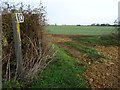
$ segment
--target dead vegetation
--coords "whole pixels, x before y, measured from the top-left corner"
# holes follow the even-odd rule
[[[14,79],[19,80],[18,75],[16,71],[17,66],[16,63],[16,59],[14,51],[13,33],[12,22],[11,13],[12,15],[12,11],[13,7],[17,12],[22,12],[24,16],[25,20],[25,22],[21,24],[20,23],[20,27],[21,31],[20,30],[21,36],[21,44],[23,57],[24,75],[25,75],[24,79],[35,76],[38,72],[38,71],[40,72],[53,60],[54,54],[54,47],[49,44],[49,40],[46,37],[44,33],[45,23],[46,25],[45,12],[44,7],[43,7],[41,2],[39,6],[39,7],[34,9],[30,9],[30,8],[26,10],[23,10],[24,5],[22,3],[18,5],[19,7],[20,8],[15,8],[15,7],[6,2],[4,3],[6,6],[7,7],[3,7],[2,10],[3,14],[2,12],[2,28],[3,26],[2,33],[2,58],[3,66],[2,64],[3,75],[2,73],[3,78],[3,82],[6,81],[10,80],[14,78]]]

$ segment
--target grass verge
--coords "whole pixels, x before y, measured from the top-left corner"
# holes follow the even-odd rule
[[[86,81],[82,75],[85,70],[85,67],[81,66],[78,66],[76,60],[74,60],[74,58],[70,56],[69,55],[69,54],[65,52],[62,48],[56,46],[56,48],[58,51],[58,53],[56,55],[54,62],[53,62],[50,64],[48,66],[43,72],[34,78],[32,84],[32,88],[87,88],[89,87]]]

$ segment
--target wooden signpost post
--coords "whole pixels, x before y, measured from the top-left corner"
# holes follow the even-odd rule
[[[22,56],[21,43],[20,30],[20,23],[24,22],[24,17],[22,13],[15,13],[15,11],[13,11],[12,15],[12,19],[13,31],[14,41],[15,53],[17,65],[17,70],[18,78],[21,80],[23,80],[24,76],[23,65]]]
[[[0,9],[0,90],[2,90],[2,15],[1,6]]]

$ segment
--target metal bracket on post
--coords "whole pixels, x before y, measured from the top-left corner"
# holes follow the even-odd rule
[[[12,19],[13,31],[14,41],[15,53],[17,65],[17,70],[18,78],[21,80],[23,80],[24,76],[23,65],[22,56],[21,43],[20,30],[20,23],[19,25],[20,21],[19,23],[20,19],[16,19],[20,17],[19,16],[15,16],[18,14],[14,12],[16,11],[13,11],[12,14]],[[23,17],[23,16],[22,15],[22,17]]]

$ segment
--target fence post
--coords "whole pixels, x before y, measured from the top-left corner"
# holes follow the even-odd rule
[[[0,6],[0,90],[2,89],[2,11]]]
[[[16,19],[15,9],[12,13],[12,19],[13,31],[14,43],[15,53],[17,65],[17,74],[19,79],[22,80],[23,80],[24,76],[23,65],[22,56],[21,43],[20,30],[20,25],[18,21]]]

